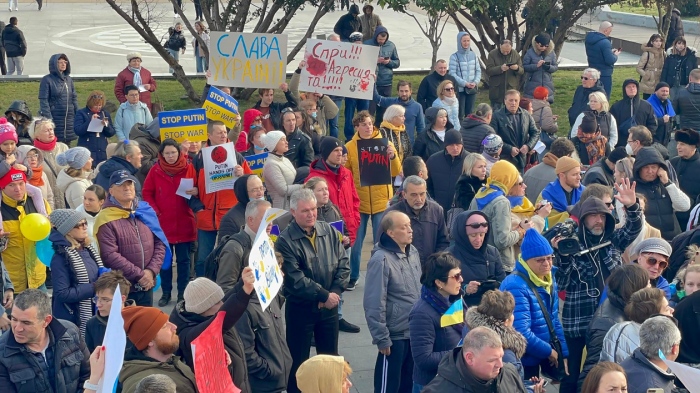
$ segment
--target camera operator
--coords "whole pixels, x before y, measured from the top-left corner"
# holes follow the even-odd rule
[[[623,228],[615,229],[615,221],[607,205],[597,197],[591,197],[580,205],[579,226],[575,236],[579,243],[580,251],[565,255],[558,249],[562,236],[555,236],[551,242],[555,252],[557,263],[556,281],[566,293],[566,299],[563,310],[562,322],[569,353],[569,376],[565,377],[559,390],[565,392],[576,391],[587,328],[598,305],[607,279],[611,272],[622,265],[621,254],[638,235],[642,229],[641,212],[635,193],[636,184],[631,184],[626,178],[623,183],[615,186],[618,192],[615,198],[626,207],[627,219]]]

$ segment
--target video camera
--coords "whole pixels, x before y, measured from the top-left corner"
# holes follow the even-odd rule
[[[569,218],[562,222],[557,224],[541,234],[551,243],[551,240],[556,237],[562,237],[558,244],[558,252],[562,255],[569,255],[577,253],[580,251],[580,244],[577,235],[578,224],[573,219]]]

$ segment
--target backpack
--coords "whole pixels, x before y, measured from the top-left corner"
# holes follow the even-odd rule
[[[206,258],[204,262],[205,268],[205,277],[215,282],[217,278],[219,267],[219,262],[221,253],[223,249],[229,241],[229,240],[238,242],[238,240],[233,238],[235,235],[228,235],[224,236],[218,244]]]

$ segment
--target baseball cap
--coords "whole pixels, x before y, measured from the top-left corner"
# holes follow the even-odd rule
[[[110,187],[114,185],[121,185],[125,182],[127,181],[131,181],[135,183],[136,185],[137,180],[135,177],[124,170],[120,170],[113,173],[110,177]]]

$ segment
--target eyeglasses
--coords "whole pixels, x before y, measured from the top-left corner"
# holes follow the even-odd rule
[[[90,98],[95,99],[102,99],[105,97],[102,95],[93,95],[91,96],[90,97]]]
[[[283,114],[289,113],[293,113],[294,111],[294,109],[289,107],[282,109],[281,112]]]
[[[100,303],[107,304],[111,303],[113,299],[102,297],[94,296],[92,299],[93,303],[97,304]]]
[[[447,280],[450,280],[448,279],[452,278],[456,281],[460,281],[460,280],[462,277],[461,271],[460,273],[456,273],[455,275],[451,276],[447,276]]]
[[[480,222],[482,223],[478,223],[466,224],[467,227],[471,227],[473,229],[479,229],[480,227],[487,228],[488,228],[488,222]]]
[[[36,154],[29,154],[25,157],[30,160],[37,159],[38,159],[38,155]]]
[[[668,266],[668,262],[669,261],[656,259],[655,257],[649,256],[645,256],[646,258],[646,263],[651,266],[654,266],[658,264],[659,268],[663,270],[664,269]]]
[[[553,259],[553,256],[551,255],[535,259],[534,261],[539,264],[550,263],[552,263]]]
[[[586,80],[584,81],[593,80],[593,78],[591,78],[585,76],[581,76],[581,80]]]
[[[613,202],[604,202],[607,207],[610,208],[613,206]]]
[[[265,186],[261,186],[259,187],[258,187],[251,189],[248,190],[248,193],[260,192],[264,192],[266,190]]]
[[[448,91],[454,91],[454,90],[453,86],[452,88],[446,88],[443,90]]]
[[[87,221],[81,221],[75,226],[74,227],[75,229],[80,228],[87,228],[88,224]]]

